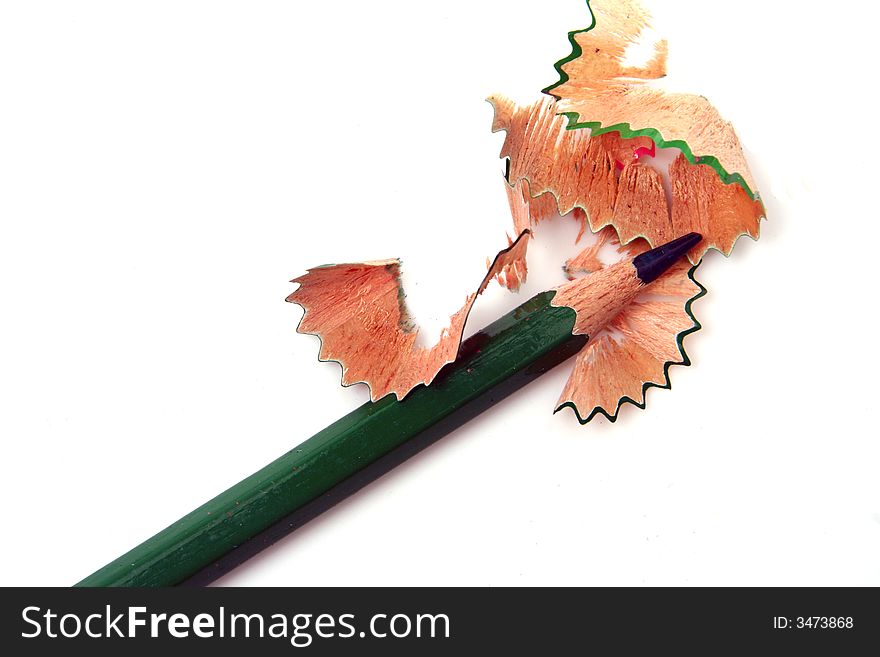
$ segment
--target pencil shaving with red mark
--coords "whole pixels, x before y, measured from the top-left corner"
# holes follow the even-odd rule
[[[710,166],[691,163],[680,153],[666,172],[672,191],[671,209],[664,187],[663,173],[650,165],[653,142],[646,136],[625,139],[618,133],[591,134],[587,129],[569,129],[566,118],[560,115],[555,101],[545,98],[525,107],[518,106],[502,96],[496,95],[489,99],[495,109],[493,130],[507,132],[500,156],[510,160],[506,183],[514,189],[509,194],[516,229],[527,227],[526,214],[531,214],[531,226],[544,219],[551,210],[546,206],[552,197],[558,206],[552,209],[563,216],[580,209],[576,215],[593,233],[611,225],[624,245],[641,236],[655,246],[690,232],[700,232],[705,239],[688,256],[695,265],[711,247],[729,255],[737,238],[745,233],[757,239],[759,222],[764,213],[763,205],[738,184],[725,184]]]
[[[561,80],[544,91],[558,100],[560,112],[566,113],[574,125],[633,133],[644,131],[659,144],[686,147],[695,162],[708,157],[717,162],[724,182],[740,181],[753,193],[756,187],[734,128],[703,95],[667,92],[646,83],[666,76],[668,45],[662,38],[651,43],[650,16],[637,0],[592,0],[588,3],[595,23],[590,28],[569,33],[573,46],[572,56],[556,64]],[[652,54],[644,64],[634,66],[627,63],[627,52],[630,47],[650,45]]]

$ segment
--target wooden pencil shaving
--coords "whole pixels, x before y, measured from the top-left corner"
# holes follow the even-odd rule
[[[496,276],[517,276],[516,263],[521,259],[527,243],[528,231],[524,233],[489,264],[488,271],[476,292],[468,295],[463,306],[452,316],[439,341],[432,347],[420,347],[416,343],[419,332],[407,312],[400,280],[400,260],[390,260],[323,266],[312,269],[292,281],[300,287],[286,299],[303,307],[305,313],[296,331],[319,336],[321,340],[320,361],[337,361],[342,366],[342,383],[346,386],[356,383],[367,383],[373,402],[391,393],[400,399],[418,385],[430,383],[442,367],[456,358],[469,312],[476,298]]]
[[[617,242],[613,229],[606,227],[595,234],[594,241],[575,256],[566,261],[563,268],[569,279],[573,279],[577,273],[592,273],[604,267],[600,255],[605,246]]]
[[[669,174],[672,191],[672,234],[678,236],[692,231],[711,236],[709,245],[695,249],[690,255],[692,261],[711,245],[726,255],[730,254],[737,239],[742,235],[748,235],[754,239],[758,238],[760,221],[763,216],[763,206],[757,201],[750,199],[739,185],[722,183],[714,171],[707,165],[691,165],[682,153],[669,166]]]
[[[547,193],[536,196],[532,196],[529,190],[529,184],[527,180],[520,180],[514,185],[504,184],[513,220],[515,234],[522,236],[523,241],[527,243],[531,236],[530,228],[539,223],[556,215],[557,211],[557,204],[555,199],[551,194]],[[523,244],[517,255],[496,277],[500,284],[515,292],[525,280],[527,275],[527,244]]]
[[[724,183],[711,166],[691,163],[681,153],[669,167],[668,174],[671,187],[671,209],[664,186],[662,171],[652,164],[655,144],[648,137],[642,136],[627,139],[614,132],[592,135],[589,129],[569,129],[554,100],[545,98],[525,107],[518,106],[500,95],[489,98],[496,110],[492,130],[507,132],[500,156],[510,161],[506,183],[516,230],[535,224],[549,212],[546,198],[555,198],[559,215],[567,215],[577,209],[585,216],[589,230],[596,232],[607,226],[613,227],[624,245],[641,236],[654,247],[692,231],[700,232],[705,239],[688,256],[695,265],[711,247],[729,255],[739,235],[747,234],[755,238],[764,212],[762,202],[751,198],[742,185]],[[526,193],[541,200],[540,206],[521,198]]]
[[[680,93],[668,93],[644,83],[666,75],[667,43],[662,40],[653,44],[653,54],[644,66],[627,66],[627,49],[634,44],[644,45],[649,36],[650,15],[636,0],[590,0],[589,5],[594,17],[594,24],[590,29],[569,33],[575,45],[571,56],[557,64],[561,80],[545,91],[559,100],[559,111],[570,113],[573,123],[613,129],[623,125],[627,132],[649,131],[660,141],[674,145],[686,145],[696,161],[706,156],[717,159],[721,176],[739,179],[754,193],[756,186],[733,126],[702,96]]]

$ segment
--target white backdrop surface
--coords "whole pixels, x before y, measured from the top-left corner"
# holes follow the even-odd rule
[[[4,534],[0,585],[67,585],[77,581],[368,399],[365,386],[340,389],[338,365],[317,363],[318,339],[293,332],[302,311],[284,302],[293,276],[322,263],[402,256],[410,306],[429,332],[436,332],[482,275],[486,256],[500,248],[509,223],[497,156],[503,136],[490,134],[491,108],[483,99],[496,90],[526,103],[557,78],[551,64],[570,52],[565,32],[590,24],[583,0],[416,3],[343,1],[331,3],[253,2],[42,2],[0,3],[0,421]],[[551,414],[570,367],[563,365],[226,577],[224,585],[711,585],[880,585],[880,448],[876,423],[876,246],[880,241],[871,145],[862,141],[877,113],[869,73],[878,10],[858,3],[777,2],[748,6],[688,1],[653,4],[671,47],[669,87],[705,94],[737,127],[768,210],[760,241],[741,240],[730,260],[711,252],[697,274],[710,293],[693,307],[705,328],[685,340],[693,367],[672,369],[673,391],[649,391],[647,411],[627,406],[616,425],[599,418],[582,428],[568,411]],[[540,231],[528,294],[556,282],[561,254],[551,245],[571,228],[553,225]],[[517,301],[498,292],[481,299],[470,326],[475,329]]]

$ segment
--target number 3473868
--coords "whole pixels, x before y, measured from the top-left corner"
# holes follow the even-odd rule
[[[775,617],[773,625],[777,629],[851,629],[854,625],[854,621],[853,617],[848,617],[807,616],[794,618],[780,617]]]

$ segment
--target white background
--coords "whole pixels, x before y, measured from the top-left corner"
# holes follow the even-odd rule
[[[294,333],[301,311],[283,300],[295,287],[286,281],[317,264],[401,256],[411,306],[428,333],[435,332],[482,276],[485,258],[502,247],[509,222],[487,95],[497,90],[526,103],[557,78],[551,64],[570,52],[565,32],[590,23],[583,0],[544,2],[152,2],[0,3],[0,417],[3,520],[0,584],[70,585],[365,401],[366,387],[340,388],[338,365],[317,363],[318,339]],[[707,95],[738,128],[769,214],[759,242],[741,241],[730,260],[711,252],[697,275],[711,292],[694,307],[705,328],[685,341],[694,366],[672,368],[673,391],[651,390],[645,412],[628,405],[615,425],[600,418],[582,428],[570,412],[551,413],[571,365],[563,365],[220,581],[224,585],[458,584],[475,585],[880,584],[880,449],[874,413],[878,362],[875,338],[878,225],[873,139],[877,9],[857,2],[733,4],[691,1],[660,4],[671,49],[669,87]],[[570,224],[539,231],[527,295],[557,282]],[[470,325],[473,330],[522,300],[496,291],[482,299]]]

